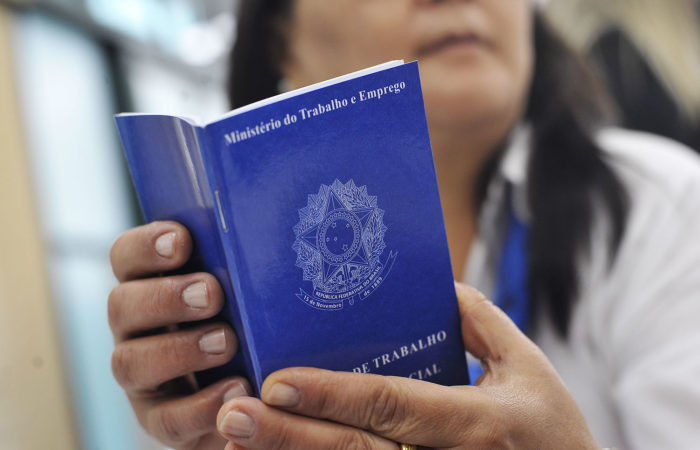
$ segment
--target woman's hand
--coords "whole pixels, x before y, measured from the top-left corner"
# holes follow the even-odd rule
[[[238,398],[228,401],[218,414],[218,430],[231,441],[226,449],[376,449],[397,450],[397,442],[433,448],[506,449],[592,449],[598,448],[574,400],[544,355],[502,312],[475,290],[459,284],[457,289],[461,312],[463,337],[470,352],[481,359],[485,372],[475,386],[446,387],[412,379],[327,371],[307,368],[295,368],[278,371],[267,378],[262,389],[262,401],[252,398]]]
[[[115,378],[124,389],[141,424],[150,434],[168,446],[184,449],[222,449],[225,443],[216,430],[216,414],[226,399],[251,393],[248,382],[239,378],[225,379],[198,392],[194,387],[190,373],[224,364],[232,358],[237,348],[237,339],[231,328],[225,323],[214,323],[176,332],[174,324],[211,318],[221,310],[224,300],[221,287],[212,275],[201,273],[157,278],[157,274],[179,268],[188,260],[192,249],[191,239],[185,228],[174,222],[155,222],[126,232],[118,238],[111,250],[111,261],[114,272],[120,283],[109,295],[109,321],[115,340],[112,367]]]

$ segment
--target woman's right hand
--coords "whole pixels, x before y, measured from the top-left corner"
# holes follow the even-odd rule
[[[115,241],[110,254],[113,271],[120,283],[109,295],[109,323],[115,339],[115,348],[112,358],[112,369],[117,382],[123,387],[140,422],[147,432],[167,446],[183,449],[223,448],[225,442],[216,430],[216,416],[224,401],[235,397],[250,395],[251,387],[243,378],[229,378],[201,390],[195,388],[191,373],[224,364],[233,358],[239,341],[227,323],[211,323],[184,330],[176,330],[175,324],[211,318],[223,307],[224,296],[220,285],[211,274],[202,273],[163,277],[157,275],[181,267],[190,257],[192,242],[187,229],[174,222],[156,222],[126,231]]]

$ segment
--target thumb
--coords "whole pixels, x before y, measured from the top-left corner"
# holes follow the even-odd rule
[[[466,348],[471,354],[490,365],[497,364],[509,359],[514,355],[522,355],[533,345],[530,341],[517,327],[501,309],[497,307],[476,289],[460,283],[455,283],[461,318],[463,339]]]

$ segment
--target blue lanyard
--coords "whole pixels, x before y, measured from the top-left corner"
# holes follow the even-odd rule
[[[493,299],[496,305],[500,307],[523,332],[527,332],[530,321],[530,302],[528,292],[528,267],[527,248],[529,229],[516,216],[510,208],[508,220],[508,230],[501,251],[498,268],[498,277]],[[472,383],[483,373],[481,366],[478,361],[473,361],[470,357],[469,372]]]

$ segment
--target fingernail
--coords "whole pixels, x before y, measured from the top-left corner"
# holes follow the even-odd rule
[[[238,383],[233,387],[226,392],[223,397],[223,402],[225,403],[234,398],[245,397],[249,396],[250,394],[245,388],[242,384]]]
[[[247,415],[238,411],[229,411],[224,417],[220,426],[220,431],[229,436],[239,438],[250,438],[254,433],[255,429],[255,425],[252,419]]]
[[[206,353],[218,355],[224,353],[226,350],[226,340],[225,333],[223,329],[218,329],[220,330],[213,331],[206,334],[200,339],[199,343],[199,347],[201,351]]]
[[[200,309],[206,308],[209,304],[209,302],[207,290],[206,283],[202,282],[198,282],[189,286],[183,291],[182,296],[184,302],[190,307]]]
[[[174,252],[174,243],[176,236],[176,232],[170,232],[158,237],[155,243],[155,247],[156,251],[160,256],[168,258],[173,256]]]
[[[294,387],[281,383],[276,383],[266,393],[264,401],[271,406],[290,407],[294,406],[299,403],[300,399],[299,391]]]

